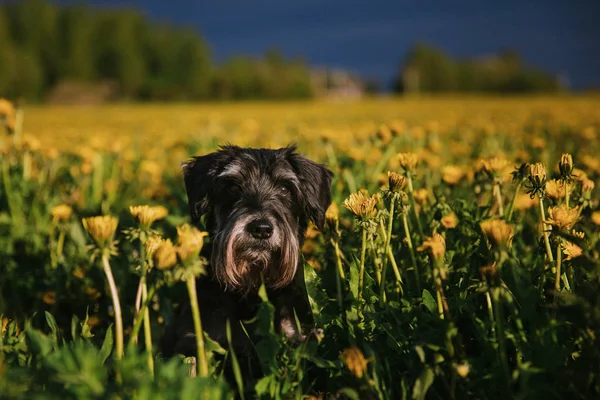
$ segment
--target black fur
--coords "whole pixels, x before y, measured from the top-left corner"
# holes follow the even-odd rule
[[[306,292],[300,251],[309,221],[313,221],[319,228],[323,228],[326,210],[330,203],[332,174],[327,168],[300,155],[293,146],[276,150],[242,148],[235,146],[223,146],[216,152],[194,158],[182,165],[192,220],[197,223],[203,215],[212,241],[202,252],[209,261],[208,274],[198,279],[198,297],[204,331],[226,349],[225,323],[230,320],[234,348],[243,365],[255,365],[252,347],[240,324],[253,318],[260,303],[257,293],[261,283],[265,283],[269,299],[275,305],[275,329],[296,340],[304,338],[314,326]],[[163,356],[178,354],[192,356],[196,354],[193,324],[189,306],[184,306],[165,334],[161,343]],[[272,234],[257,236],[248,226],[259,219],[273,226]],[[247,378],[255,378],[261,375],[260,371],[243,368]],[[296,329],[294,311],[299,319],[301,330]],[[246,326],[252,340],[252,324]]]

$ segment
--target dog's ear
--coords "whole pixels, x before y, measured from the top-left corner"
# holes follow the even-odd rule
[[[330,170],[323,165],[317,163],[297,153],[295,147],[290,147],[285,149],[288,161],[294,170],[300,182],[300,188],[299,199],[307,219],[312,220],[319,229],[323,228],[325,221],[325,213],[332,200],[331,189],[331,185],[333,174]]]
[[[210,208],[210,203],[211,193],[215,185],[215,181],[220,171],[229,160],[228,150],[222,150],[202,156],[194,157],[189,161],[182,163],[182,168],[188,199],[189,210],[192,222],[197,223],[202,215],[206,214]]]

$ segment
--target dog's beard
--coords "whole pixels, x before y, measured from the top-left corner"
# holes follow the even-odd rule
[[[269,289],[277,289],[287,285],[293,280],[296,273],[299,257],[299,241],[292,225],[288,223],[285,218],[279,218],[274,230],[272,237],[267,240],[256,240],[247,233],[246,226],[255,217],[246,215],[230,219],[215,237],[211,261],[216,279],[228,289],[236,290],[246,294],[257,291],[262,283]]]

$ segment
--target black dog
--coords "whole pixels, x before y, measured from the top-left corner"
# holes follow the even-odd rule
[[[192,220],[197,223],[202,215],[206,215],[206,225],[212,242],[201,253],[209,260],[208,273],[197,281],[199,303],[203,328],[209,336],[227,349],[226,322],[230,322],[234,349],[241,362],[253,364],[252,325],[246,325],[250,338],[243,331],[241,323],[254,317],[260,302],[257,292],[264,281],[269,299],[275,307],[275,329],[290,338],[301,341],[314,326],[306,291],[300,251],[309,221],[313,221],[319,228],[323,227],[326,210],[331,201],[331,187],[332,173],[326,168],[298,154],[294,146],[276,150],[264,149],[248,149],[235,146],[223,146],[219,151],[193,159],[182,166]],[[167,357],[177,354],[196,355],[194,330],[190,308],[184,307],[162,339],[162,354]],[[246,378],[259,377],[260,371],[246,370]],[[297,330],[296,315],[302,328]]]

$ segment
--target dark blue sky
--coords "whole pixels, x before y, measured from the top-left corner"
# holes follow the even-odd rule
[[[384,83],[388,83],[403,56],[415,41],[425,41],[440,47],[454,56],[483,56],[507,48],[517,49],[527,62],[541,67],[550,72],[564,75],[577,88],[594,85],[600,87],[600,0],[502,0],[498,1],[474,0],[453,1],[449,0],[396,1],[364,0],[224,0],[202,1],[178,0],[82,0],[96,6],[122,6],[138,8],[154,20],[194,26],[203,34],[210,44],[216,59],[221,60],[231,55],[242,53],[255,55],[274,47],[291,56],[300,55],[305,57],[311,65],[324,65],[348,68],[365,76],[378,77]],[[58,0],[64,4],[82,1]]]

